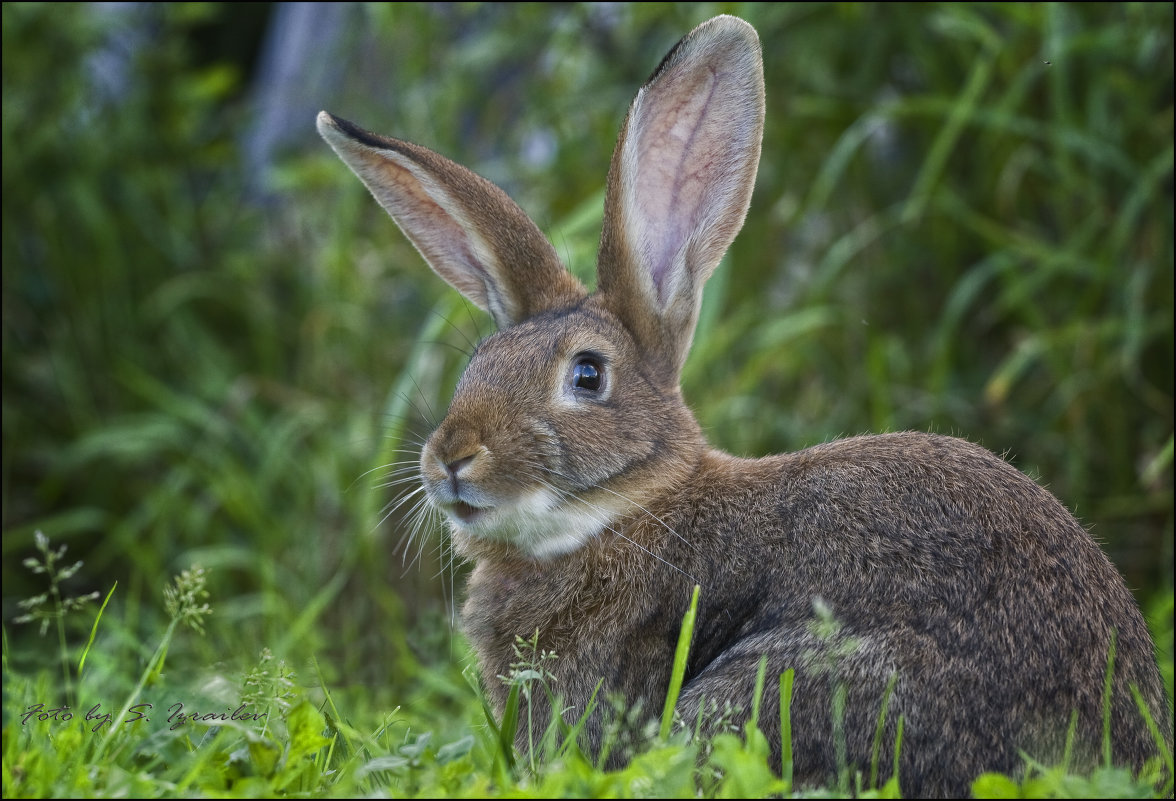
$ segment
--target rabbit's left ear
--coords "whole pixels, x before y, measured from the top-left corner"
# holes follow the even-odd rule
[[[672,49],[632,102],[610,166],[598,270],[600,291],[611,309],[655,360],[671,369],[675,380],[687,355],[697,319],[703,285],[718,264],[743,223],[750,202],[759,160],[764,116],[764,87],[759,39],[753,27],[739,18],[723,15],[702,23]]]
[[[500,330],[541,312],[573,304],[588,293],[562,264],[549,241],[529,218],[502,190],[478,175],[428,149],[399,140],[377,136],[326,112],[320,112],[316,124],[321,135],[363,182],[429,264],[432,269],[474,303],[490,313]]]

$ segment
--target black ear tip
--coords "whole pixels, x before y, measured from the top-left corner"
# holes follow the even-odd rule
[[[750,48],[758,52],[760,48],[758,33],[751,24],[739,17],[723,14],[711,18],[698,25],[675,44],[663,58],[642,86],[648,86],[674,61],[684,46],[701,36],[716,35],[724,38],[732,48]]]
[[[317,129],[325,136],[329,132],[342,134],[352,140],[369,147],[381,149],[395,149],[395,142],[366,130],[347,120],[324,111],[320,111],[316,118]]]
[[[331,133],[342,130],[340,123],[344,121],[322,109],[316,116],[316,128],[322,136],[326,137]]]

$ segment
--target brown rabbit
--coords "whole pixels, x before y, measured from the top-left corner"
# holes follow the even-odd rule
[[[989,451],[960,439],[919,433],[855,437],[788,454],[747,461],[709,448],[678,387],[697,319],[702,288],[744,222],[758,165],[764,110],[761,54],[755,29],[736,17],[719,16],[699,26],[673,48],[635,98],[620,134],[608,177],[596,292],[590,293],[567,272],[544,235],[502,191],[464,168],[418,145],[374,135],[324,112],[318,130],[371,191],[438,274],[493,317],[499,331],[479,344],[443,420],[422,449],[420,469],[429,500],[447,516],[457,552],[475,562],[462,615],[489,693],[502,710],[515,639],[538,633],[538,646],[559,654],[549,667],[569,720],[579,718],[598,683],[655,715],[664,703],[680,623],[696,582],[702,597],[678,710],[691,722],[705,703],[729,701],[747,711],[759,662],[766,655],[769,676],[796,669],[792,715],[795,778],[801,784],[827,783],[837,770],[831,708],[837,686],[844,688],[844,760],[868,768],[882,699],[893,676],[883,742],[890,748],[900,714],[905,722],[899,773],[903,792],[915,795],[964,795],[979,772],[1021,770],[1020,750],[1047,761],[1059,758],[1073,711],[1077,716],[1075,755],[1093,765],[1101,746],[1108,653],[1115,643],[1109,729],[1114,761],[1137,768],[1159,752],[1129,689],[1136,685],[1165,736],[1171,738],[1170,714],[1146,627],[1130,591],[1089,534],[1052,495]],[[779,765],[778,697],[770,680],[760,719]],[[603,744],[603,714],[590,715],[580,742],[591,755]],[[840,626],[833,635],[819,633],[817,610],[828,610]],[[536,738],[552,720],[541,698],[532,729]]]

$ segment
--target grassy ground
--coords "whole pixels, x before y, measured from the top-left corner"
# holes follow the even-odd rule
[[[145,44],[132,48],[112,17],[81,6],[3,5],[3,397],[4,795],[549,794],[761,794],[783,790],[765,770],[754,734],[721,741],[704,760],[678,740],[659,744],[622,774],[602,774],[568,751],[538,763],[504,752],[469,680],[470,658],[451,621],[462,573],[444,561],[437,535],[407,546],[391,468],[446,404],[468,342],[490,327],[435,280],[384,215],[314,134],[312,115],[262,173],[244,160],[242,142],[259,99],[247,92],[250,58],[212,46],[241,24],[223,5],[162,5],[144,10]],[[764,43],[768,112],[762,168],[748,223],[708,292],[683,389],[715,444],[747,456],[798,448],[850,433],[910,429],[955,433],[987,445],[1045,483],[1094,530],[1151,618],[1170,693],[1172,684],[1173,401],[1172,6],[1168,4],[999,5],[400,5],[349,9],[328,90],[314,103],[371,128],[434,146],[500,183],[535,217],[579,275],[592,271],[606,163],[629,97],[676,38],[713,12],[737,12],[755,24]],[[1088,781],[1047,771],[1023,792],[1127,794],[1155,789],[1108,770]],[[252,720],[166,721],[174,712],[230,715],[245,701]],[[98,724],[139,703],[151,703],[150,722]],[[101,64],[125,63],[125,80],[112,88]],[[1014,789],[992,777],[979,789],[1005,795]]]

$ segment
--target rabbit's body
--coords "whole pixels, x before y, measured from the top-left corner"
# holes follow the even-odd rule
[[[582,715],[598,683],[655,717],[664,701],[681,620],[695,583],[701,586],[700,607],[678,710],[691,725],[704,704],[730,702],[748,712],[759,661],[766,656],[769,676],[797,670],[792,716],[795,777],[803,784],[826,783],[839,767],[840,739],[850,768],[869,769],[878,717],[887,701],[880,776],[887,776],[899,717],[904,721],[899,778],[906,793],[963,795],[979,771],[1019,769],[1019,749],[1048,761],[1060,758],[1072,711],[1078,715],[1073,758],[1091,766],[1101,744],[1104,678],[1115,641],[1110,727],[1113,758],[1137,768],[1158,751],[1129,691],[1134,684],[1170,742],[1170,715],[1141,613],[1117,572],[1087,533],[1053,496],[989,451],[956,438],[912,433],[859,437],[753,461],[710,450],[678,387],[706,281],[743,223],[758,164],[764,97],[758,38],[742,20],[719,16],[698,27],[669,53],[630,106],[610,168],[595,293],[572,278],[538,228],[494,185],[423,147],[374,135],[323,112],[318,129],[386,208],[436,272],[492,315],[500,331],[478,345],[446,415],[421,452],[420,470],[428,500],[448,516],[456,551],[475,562],[462,615],[491,696],[502,709],[518,637],[559,656],[546,666],[570,721]],[[778,693],[770,680],[760,721],[779,761]],[[552,717],[544,693],[535,692],[531,729],[518,732],[520,746],[542,733]],[[587,721],[582,744],[591,756],[603,747],[605,718],[599,707]],[[843,717],[832,709],[844,692]]]
[[[617,533],[606,532],[557,562],[522,558],[508,547],[479,545],[463,616],[486,677],[509,675],[516,639],[540,632],[539,647],[555,652],[552,687],[576,719],[601,679],[600,703],[609,691],[644,701],[650,714],[658,714],[664,701],[681,621],[696,580],[703,588],[679,708],[683,721],[694,721],[703,698],[749,706],[761,654],[767,654],[769,678],[791,667],[797,670],[792,716],[795,778],[803,784],[829,783],[836,774],[832,694],[838,681],[849,691],[844,720],[848,764],[865,771],[871,763],[875,731],[888,681],[898,674],[887,708],[880,776],[887,777],[898,715],[905,716],[900,771],[904,793],[916,796],[966,796],[971,778],[988,769],[1015,774],[1022,765],[1019,749],[1047,762],[1060,758],[1071,709],[1079,712],[1075,755],[1095,756],[1102,738],[1103,683],[1113,631],[1117,640],[1112,721],[1117,759],[1139,766],[1156,748],[1127,688],[1134,683],[1162,722],[1166,706],[1149,635],[1121,578],[1088,534],[1049,493],[982,447],[951,437],[904,433],[842,440],[786,455],[743,461],[712,450],[701,457],[675,493],[656,502]],[[779,764],[778,696],[769,683],[760,720]],[[841,630],[831,636],[820,633],[813,599],[824,601]],[[500,706],[509,688],[499,680],[485,685]],[[599,744],[603,717],[589,719],[589,742]],[[1020,512],[1029,504],[1040,512],[1030,519]],[[548,713],[541,694],[534,709]]]

